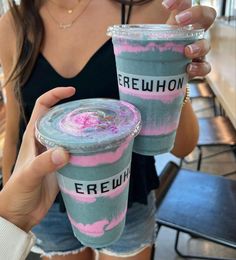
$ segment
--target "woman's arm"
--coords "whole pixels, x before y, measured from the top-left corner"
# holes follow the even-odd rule
[[[11,174],[12,168],[15,162],[16,156],[16,148],[18,140],[19,115],[20,115],[19,109],[19,105],[16,99],[13,88],[13,84],[10,82],[5,86],[6,94],[6,101],[7,99],[6,108],[6,119],[5,138],[3,150],[3,183],[5,184],[9,178]],[[12,23],[10,13],[6,13],[0,20],[0,63],[3,69],[4,76],[5,80],[9,75],[12,69],[14,61],[15,45],[16,39]]]
[[[177,131],[176,136],[174,147],[171,152],[176,156],[182,158],[192,152],[192,151],[195,147],[197,143],[199,134],[199,128],[197,119],[192,107],[191,103],[188,101],[185,105],[184,103],[181,113],[179,124]]]

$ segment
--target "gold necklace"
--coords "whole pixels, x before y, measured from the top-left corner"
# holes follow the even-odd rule
[[[80,3],[81,0],[78,0],[78,2],[74,7],[69,9],[63,6],[62,6],[53,0],[49,0],[50,2],[62,9],[66,10],[68,14],[72,14],[77,7]]]
[[[87,4],[85,5],[83,9],[70,23],[66,23],[60,22],[53,16],[47,7],[46,8],[48,13],[52,20],[56,23],[60,30],[61,29],[68,29],[72,27],[72,26],[76,21],[85,11],[89,5],[89,4],[91,1],[92,0],[88,0]]]

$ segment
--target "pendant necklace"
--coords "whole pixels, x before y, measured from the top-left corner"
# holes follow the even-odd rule
[[[81,12],[76,16],[75,17],[70,23],[66,23],[58,21],[54,16],[53,16],[47,6],[46,8],[48,13],[52,20],[57,24],[58,28],[63,30],[71,28],[72,26],[77,20],[85,11],[89,5],[89,4],[91,1],[92,0],[88,0],[88,1]],[[68,14],[69,14],[73,13],[74,9],[68,9],[63,7],[63,8],[67,10]],[[52,2],[55,4],[57,3]],[[50,0],[51,2],[53,1],[51,0]],[[73,8],[75,9],[77,7]],[[62,9],[62,6],[60,6],[61,7]]]
[[[59,4],[53,0],[49,0],[49,1],[58,7],[62,9],[67,10],[65,11],[69,14],[72,14],[77,7],[80,3],[81,0],[78,0],[78,2],[73,8],[69,8],[69,9]]]

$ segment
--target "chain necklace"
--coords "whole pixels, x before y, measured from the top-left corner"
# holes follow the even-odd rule
[[[68,14],[72,14],[76,8],[80,3],[81,0],[78,0],[78,2],[74,7],[69,9],[63,6],[62,6],[53,0],[49,0],[50,2],[62,9],[66,10]]]
[[[51,13],[47,7],[46,8],[48,13],[52,20],[56,23],[60,30],[61,29],[68,29],[72,27],[72,26],[77,20],[85,11],[89,5],[89,4],[91,1],[92,0],[88,0],[88,1],[81,12],[69,23],[67,23],[59,22]]]

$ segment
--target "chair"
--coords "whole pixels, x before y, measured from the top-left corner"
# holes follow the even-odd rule
[[[217,117],[200,118],[198,119],[199,125],[199,130],[200,134],[197,146],[199,152],[197,160],[187,161],[184,157],[183,161],[188,164],[189,163],[197,162],[197,170],[200,170],[201,166],[202,159],[210,158],[219,154],[229,151],[235,151],[236,145],[236,131],[234,127],[228,117],[224,116],[215,116]],[[227,148],[223,151],[211,154],[203,157],[203,153],[202,148],[205,147],[212,147],[214,146],[226,146]],[[227,175],[235,173],[236,169],[231,173],[224,174]],[[182,166],[182,161],[181,164]]]
[[[190,98],[191,100],[202,99],[210,101],[212,104],[212,105],[205,107],[200,108],[194,111],[197,112],[202,112],[205,110],[207,110],[213,108],[214,114],[215,115],[217,115],[217,111],[215,95],[207,81],[204,79],[192,79],[188,84],[190,88]]]
[[[208,256],[188,255],[181,252],[178,247],[180,232],[184,232],[196,237],[202,238],[228,247],[236,249],[236,226],[235,222],[236,218],[236,181],[219,176],[209,174],[190,170],[182,169],[173,162],[169,162],[160,175],[161,185],[162,189],[157,192],[157,204],[156,221],[160,230],[163,225],[176,230],[175,250],[178,255],[184,258],[201,259],[228,260],[227,258],[223,258]]]

